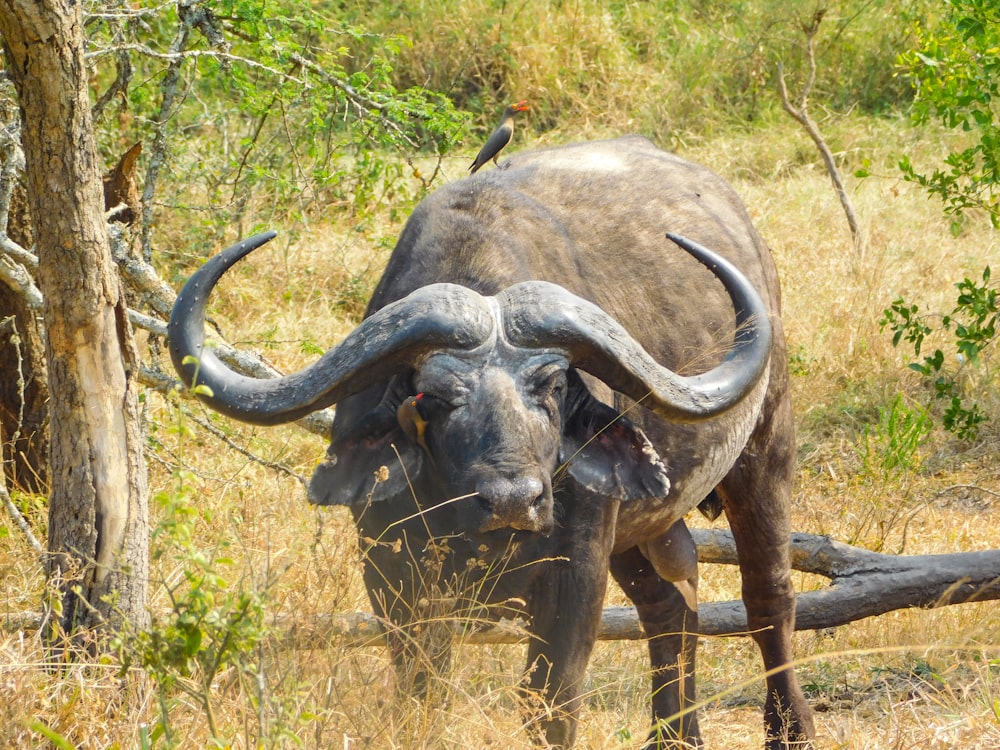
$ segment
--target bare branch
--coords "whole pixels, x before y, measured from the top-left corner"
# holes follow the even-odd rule
[[[20,437],[20,432],[24,423],[25,391],[24,365],[21,344],[21,338],[18,332],[15,316],[11,315],[0,322],[0,332],[7,328],[11,329],[8,338],[15,352],[17,374],[16,379],[19,402],[15,428],[9,439],[11,444],[15,444]],[[0,478],[0,482],[5,481]]]
[[[0,128],[0,156],[3,160],[3,164],[0,170],[0,232],[7,233],[10,203],[19,177],[25,169],[24,156],[20,143],[20,133],[19,120],[14,121]]]
[[[138,382],[147,388],[166,394],[184,388],[183,383],[177,378],[167,375],[158,369],[152,368],[146,365],[141,365],[137,376]]]
[[[39,260],[35,254],[26,250],[4,233],[0,231],[0,249],[14,261],[29,269],[34,270],[38,268]]]
[[[125,242],[121,225],[109,224],[108,231],[112,247],[112,254],[126,283],[139,299],[161,317],[156,318],[132,309],[128,310],[131,323],[158,336],[166,337],[166,320],[170,316],[176,297],[174,290],[161,279],[153,266],[145,261],[130,254]],[[231,347],[217,332],[214,343],[216,353],[222,361],[239,373],[252,377],[266,379],[280,377],[283,373],[266,362],[260,356]],[[333,417],[333,409],[326,409],[308,416],[296,423],[311,433],[328,437]],[[166,386],[155,378],[151,378],[158,390],[164,390]]]
[[[829,589],[798,594],[795,629],[802,630],[827,628],[905,608],[932,608],[969,602],[1000,599],[1000,550],[948,554],[899,556],[873,552],[837,542],[825,536],[796,533],[792,535],[792,566],[797,570],[819,574],[831,579]],[[730,532],[715,530],[693,530],[700,561],[736,564],[735,543]],[[702,627],[702,633],[724,635],[746,631],[746,616],[740,603],[726,603],[725,608],[716,610],[718,621],[711,632]]]
[[[165,61],[175,66],[179,66],[186,61],[202,58],[211,58],[226,64],[238,63],[243,66],[280,78],[304,85],[304,81],[278,69],[256,60],[224,51],[213,49],[206,50],[188,49],[174,49],[175,45],[179,43],[176,37],[175,42],[167,52],[160,52],[146,45],[135,43],[129,43],[94,51],[87,54],[85,58],[89,60],[123,52],[134,52],[149,58]]]
[[[154,126],[153,145],[150,151],[145,183],[142,193],[142,219],[141,230],[143,258],[148,262],[152,259],[153,202],[161,170],[167,159],[167,124],[179,105],[178,94],[182,67],[185,61],[202,54],[224,60],[228,54],[228,47],[221,33],[216,28],[210,12],[201,6],[197,0],[182,0],[176,5],[180,24],[167,56],[169,63],[160,88],[163,97],[153,122]],[[215,49],[207,51],[187,49],[193,27],[199,29]],[[244,60],[242,64],[263,67],[249,60]],[[158,53],[149,50],[149,56],[160,57]],[[126,45],[123,49],[132,50],[134,45]]]
[[[34,535],[27,521],[13,502],[7,490],[4,472],[0,470],[0,496],[9,514],[14,522],[25,536],[29,544],[35,552],[41,555],[45,553],[45,549]]]
[[[802,29],[806,39],[807,54],[809,65],[809,73],[803,87],[797,108],[791,103],[786,85],[783,69],[779,63],[777,70],[777,82],[782,105],[785,111],[805,129],[820,153],[846,216],[852,236],[855,252],[859,258],[864,258],[866,242],[849,194],[846,190],[834,157],[815,123],[808,113],[808,99],[816,77],[815,38],[825,11],[820,10],[816,12],[809,24],[804,24]]]
[[[143,386],[165,394],[185,389],[183,383],[178,379],[164,373],[158,369],[143,365],[138,374],[138,380]],[[329,436],[334,414],[333,409],[326,409],[310,415],[295,423],[296,425],[309,432],[325,438]],[[130,317],[134,312],[130,310]]]
[[[118,224],[108,224],[108,230],[112,255],[121,272],[125,282],[138,296],[143,305],[147,305],[155,312],[165,318],[169,317],[176,295],[171,287],[162,280],[153,266],[148,262],[131,254],[124,233],[124,228]]]
[[[182,407],[186,416],[202,428],[210,433],[232,450],[263,466],[295,479],[305,488],[308,486],[308,480],[302,475],[283,464],[265,459],[257,455],[230,439],[224,432],[206,420],[198,416],[185,406]]]
[[[130,323],[134,326],[146,330],[155,335],[162,337],[166,337],[167,333],[167,324],[159,319],[141,313],[129,307],[128,312]]]
[[[113,21],[134,21],[146,18],[155,18],[160,16],[164,9],[172,5],[172,2],[165,2],[158,6],[150,8],[134,8],[122,3],[116,10],[100,10],[86,9],[84,25],[89,25],[92,20]]]
[[[21,264],[4,254],[0,254],[0,280],[12,290],[23,297],[30,308],[34,310],[41,310],[43,305],[43,297],[30,274]],[[10,240],[4,236],[0,238],[0,247],[6,250],[5,244]]]
[[[16,352],[17,364],[17,381],[20,398],[19,410],[16,429],[10,437],[10,441],[13,445],[19,438],[20,430],[24,420],[24,376],[22,364],[21,344],[14,317],[10,316],[0,322],[0,333],[9,327],[10,333],[8,337]],[[40,554],[44,553],[44,549],[33,534],[28,523],[11,499],[6,484],[6,468],[0,464],[0,495],[9,514],[35,551]]]
[[[114,49],[116,77],[109,87],[100,97],[92,108],[92,116],[95,122],[99,120],[108,104],[117,96],[121,98],[122,102],[127,102],[128,88],[132,78],[133,70],[130,54],[119,46]],[[118,46],[124,41],[123,17],[104,18],[112,30],[112,37]]]

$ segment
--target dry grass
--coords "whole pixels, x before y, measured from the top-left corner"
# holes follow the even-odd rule
[[[924,448],[921,470],[887,482],[864,472],[856,448],[859,434],[900,389],[915,399],[922,393],[877,323],[883,308],[899,293],[938,310],[950,306],[950,284],[996,257],[997,237],[982,221],[955,238],[934,203],[890,174],[850,187],[870,240],[865,258],[852,258],[850,236],[828,179],[799,132],[778,122],[773,133],[714,141],[686,152],[733,180],[772,246],[783,274],[785,318],[793,365],[801,458],[793,527],[895,552],[926,553],[1000,548],[995,425],[972,450],[938,435]],[[798,634],[799,672],[817,711],[818,747],[857,750],[902,750],[910,748],[990,748],[1000,746],[1000,616],[992,603],[934,610],[897,612],[823,633]],[[268,646],[255,654],[257,686],[226,670],[214,684],[213,698],[227,744],[254,747],[261,732],[274,734],[267,745],[333,748],[529,748],[513,696],[523,660],[523,647],[459,646],[454,673],[445,678],[446,700],[430,706],[393,702],[391,667],[382,648],[347,649],[334,640],[305,651]],[[351,525],[344,509],[318,512],[307,505],[299,482],[225,449],[205,432],[177,443],[175,409],[152,396],[148,402],[154,492],[172,490],[178,465],[191,469],[200,511],[196,537],[205,550],[223,549],[234,561],[228,579],[267,592],[269,614],[307,617],[324,612],[368,609]],[[280,367],[293,370],[348,332],[387,254],[337,226],[317,226],[297,242],[247,263],[219,295],[219,315],[231,339],[256,343]],[[157,721],[154,686],[134,674],[121,678],[112,662],[48,671],[35,633],[6,629],[0,637],[0,747],[50,747],[32,722],[38,720],[80,749],[139,746],[137,725]],[[591,663],[578,746],[585,748],[638,748],[647,731],[646,649],[639,643],[599,643]],[[761,747],[759,659],[748,639],[705,639],[699,667],[703,730],[709,747],[735,749]],[[289,428],[258,429],[226,425],[236,442],[307,477],[324,448],[322,441]],[[41,596],[42,570],[17,531],[0,536],[0,565],[9,616],[33,608]],[[848,165],[865,156],[887,160],[885,143],[902,143],[909,135],[898,123],[828,122]],[[209,732],[199,707],[179,693],[171,697],[170,722],[180,748],[206,747]],[[705,566],[701,588],[705,601],[738,596],[738,575],[729,568]],[[164,557],[153,570],[152,607],[166,610],[161,581],[178,579],[177,561]],[[44,508],[36,504],[28,510],[31,523],[44,535]],[[263,686],[265,700],[257,707],[249,696]],[[799,586],[814,589],[817,579],[801,575]],[[620,592],[611,591],[610,603],[623,603]]]

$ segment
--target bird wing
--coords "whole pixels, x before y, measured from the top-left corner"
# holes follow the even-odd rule
[[[489,160],[493,158],[510,142],[513,132],[513,124],[505,122],[494,130],[478,154],[470,167],[470,172],[474,173]]]

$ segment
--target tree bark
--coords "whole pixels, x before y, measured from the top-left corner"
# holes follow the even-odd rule
[[[104,218],[101,171],[96,151],[84,59],[81,5],[70,0],[0,0],[0,30],[5,44],[6,67],[18,93],[27,184],[39,264],[37,275],[47,332],[46,356],[50,393],[50,448],[51,484],[47,573],[61,600],[46,634],[50,638],[82,634],[126,618],[141,625],[146,621],[146,590],[148,574],[148,493],[137,397],[138,352],[132,335],[121,285],[110,251]]]

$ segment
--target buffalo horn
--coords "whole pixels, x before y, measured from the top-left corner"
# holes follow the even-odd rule
[[[624,328],[599,307],[572,294],[560,286],[540,281],[524,282],[508,288],[500,295],[506,336],[516,346],[561,349],[566,353],[571,363],[671,421],[692,422],[719,415],[738,403],[757,383],[769,362],[771,333],[767,307],[749,280],[724,258],[698,244],[677,235],[667,234],[669,238],[693,255],[719,278],[730,295],[735,309],[736,331],[734,344],[721,363],[710,371],[694,376],[681,376],[656,362]]]
[[[207,298],[224,273],[236,262],[274,237],[274,231],[254,236],[232,246],[210,259],[190,278],[178,296],[168,326],[169,347],[173,364],[189,387],[196,384],[208,387],[195,392],[215,410],[244,422],[267,425],[291,422],[332,404],[411,367],[426,352],[441,349],[472,349],[495,333],[495,317],[487,300],[469,289],[454,284],[432,284],[371,314],[338,345],[305,369],[270,381],[247,377],[230,370],[205,343],[204,327]]]

